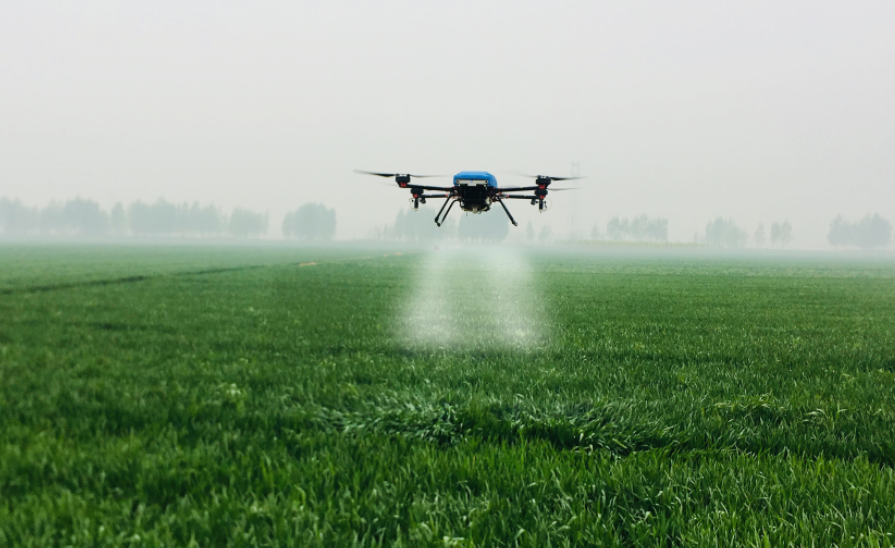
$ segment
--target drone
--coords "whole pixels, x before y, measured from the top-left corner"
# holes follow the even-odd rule
[[[395,173],[385,173],[355,170],[356,173],[395,179],[398,187],[410,190],[414,210],[418,210],[421,203],[425,204],[428,198],[446,198],[435,218],[435,223],[440,227],[456,202],[463,211],[478,213],[489,211],[495,202],[501,206],[512,224],[518,226],[503,200],[510,199],[529,200],[531,205],[537,205],[540,212],[546,211],[548,207],[545,201],[548,194],[548,187],[555,181],[574,180],[582,177],[559,177],[539,175],[514,174],[535,179],[535,186],[499,187],[495,176],[490,173],[482,171],[463,171],[453,176],[453,187],[444,187],[423,185],[412,182],[413,178],[442,177],[438,175],[418,175]],[[533,194],[508,194],[512,192],[529,192]],[[566,188],[553,190],[571,190]]]

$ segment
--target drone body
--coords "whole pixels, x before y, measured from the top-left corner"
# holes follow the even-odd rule
[[[458,196],[460,208],[464,211],[479,213],[489,210],[498,190],[496,177],[487,172],[465,171],[454,175],[454,187]]]
[[[535,186],[519,187],[499,187],[496,177],[490,173],[482,171],[466,171],[456,174],[453,178],[453,187],[443,187],[422,185],[412,182],[412,178],[433,177],[405,174],[370,172],[354,170],[358,173],[374,175],[382,177],[394,177],[399,187],[410,189],[412,197],[414,209],[418,209],[420,203],[425,204],[427,198],[446,198],[435,219],[435,223],[440,227],[456,202],[462,210],[475,213],[480,213],[490,210],[494,202],[499,203],[514,226],[518,226],[503,201],[505,199],[519,199],[530,200],[532,205],[538,205],[540,212],[547,210],[545,202],[549,185],[555,180],[574,179],[578,177],[532,176],[536,179]],[[508,193],[513,192],[526,192],[531,191],[530,195]]]

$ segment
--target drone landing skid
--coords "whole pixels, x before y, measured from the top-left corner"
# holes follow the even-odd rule
[[[441,221],[438,221],[438,217],[437,216],[435,221],[438,227],[439,226],[440,227],[445,220],[446,218],[453,206],[458,200],[454,199],[456,200],[451,201],[450,204],[444,214],[441,218]],[[451,200],[451,197],[449,197],[448,200]],[[442,210],[444,207],[443,205]]]
[[[514,226],[518,226],[518,224],[514,219],[510,213],[508,209],[499,196],[497,196],[496,199],[500,204],[507,215],[509,219]]]

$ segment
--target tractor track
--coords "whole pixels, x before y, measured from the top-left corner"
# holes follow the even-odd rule
[[[300,267],[315,266],[365,260],[382,257],[398,256],[412,254],[405,252],[397,252],[390,254],[365,256],[357,258],[341,259],[326,261],[307,261],[266,265],[248,265],[229,267],[210,268],[206,269],[160,274],[133,275],[114,278],[29,286],[24,287],[0,289],[0,296],[5,296],[40,293],[78,288],[107,286],[141,282],[165,278],[200,276],[261,269],[279,266],[291,266]]]

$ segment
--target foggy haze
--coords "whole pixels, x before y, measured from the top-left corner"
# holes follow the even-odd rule
[[[168,200],[269,211],[272,235],[278,236],[283,215],[310,201],[337,210],[337,239],[364,238],[376,226],[393,222],[400,208],[409,208],[407,191],[381,186],[382,179],[354,174],[353,169],[451,174],[464,170],[491,170],[502,184],[522,184],[526,180],[501,173],[513,169],[564,177],[576,161],[585,176],[578,191],[552,195],[554,209],[542,215],[522,200],[509,205],[520,227],[550,225],[555,233],[588,235],[595,222],[604,230],[611,217],[657,216],[667,218],[669,240],[689,241],[716,217],[732,218],[751,235],[759,222],[791,221],[794,248],[826,248],[830,223],[839,213],[852,220],[874,213],[895,220],[895,4],[888,2],[674,2],[450,2],[346,2],[252,3],[200,1],[135,3],[5,3],[0,10],[0,195],[37,205],[78,197],[97,199],[107,211],[117,202]],[[435,217],[434,199],[420,215]]]

